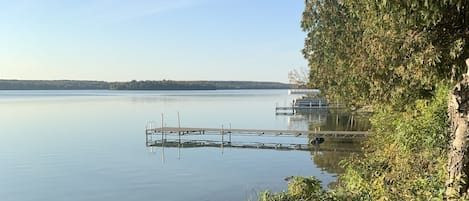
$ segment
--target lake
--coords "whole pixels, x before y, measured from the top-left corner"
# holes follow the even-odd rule
[[[255,200],[258,192],[263,190],[282,191],[288,186],[283,179],[290,176],[316,176],[326,186],[335,180],[341,170],[337,162],[360,148],[353,144],[322,144],[320,149],[309,151],[291,151],[206,147],[193,148],[145,147],[145,126],[151,121],[160,122],[163,113],[165,126],[178,126],[178,112],[182,127],[210,127],[217,128],[230,125],[235,128],[270,129],[294,129],[305,130],[314,128],[347,130],[354,129],[349,115],[330,111],[292,116],[276,114],[275,107],[288,105],[291,99],[286,90],[228,90],[206,91],[85,91],[0,91],[0,197],[6,201],[46,200],[50,201],[75,200],[99,201],[106,200],[120,201],[129,200],[161,200],[170,201],[207,200],[220,201]],[[347,151],[341,151],[345,146]]]

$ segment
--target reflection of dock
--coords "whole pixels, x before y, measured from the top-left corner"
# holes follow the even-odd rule
[[[318,151],[346,152],[348,153],[357,152],[357,149],[347,148],[331,148],[314,145],[306,144],[270,143],[248,142],[233,142],[231,143],[212,140],[178,140],[175,139],[171,140],[156,140],[146,145],[152,147],[163,147],[186,148],[199,148],[206,147],[221,148],[219,147],[228,148],[232,148],[255,149],[263,149],[283,151],[291,150],[304,151],[309,151],[313,150]]]
[[[146,146],[157,146],[185,148],[213,147],[217,148],[221,147],[225,147],[254,149],[262,149],[285,150],[300,150],[309,151],[313,145],[303,144],[297,144],[275,143],[270,143],[248,142],[225,142],[213,140],[181,140],[180,142],[177,140],[156,140]]]
[[[318,131],[290,130],[279,130],[257,129],[240,129],[208,128],[174,127],[160,127],[158,128],[146,128],[146,135],[159,134],[164,134],[185,135],[229,135],[227,136],[236,135],[266,136],[283,137],[304,137],[327,138],[366,138],[370,134],[366,131]]]

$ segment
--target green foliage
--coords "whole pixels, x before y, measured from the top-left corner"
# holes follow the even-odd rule
[[[374,134],[366,143],[363,155],[348,159],[342,162],[346,169],[345,173],[340,176],[338,185],[335,189],[327,191],[321,189],[319,181],[313,178],[306,178],[294,177],[290,181],[288,191],[277,194],[273,194],[267,191],[263,193],[260,200],[271,201],[310,200],[352,200],[359,201],[390,200],[442,200],[445,187],[447,157],[446,153],[447,137],[447,95],[450,88],[445,84],[438,84],[432,99],[420,99],[406,108],[404,112],[393,111],[391,106],[381,106],[371,120]]]
[[[361,40],[361,31],[358,26],[358,18],[352,16],[349,10],[344,4],[339,1],[325,0],[327,1],[307,0],[305,3],[305,10],[303,13],[303,17],[301,26],[307,34],[303,51],[304,57],[309,61],[310,73],[310,83],[311,87],[319,88],[330,98],[336,99],[340,97],[346,100],[352,98],[358,102],[364,101],[359,96],[359,92],[366,89],[367,85],[361,85],[355,74],[360,74],[352,69],[352,65],[347,61],[351,61],[357,46],[356,44]]]
[[[309,61],[310,73],[310,86],[324,90],[327,96],[336,98],[340,97],[354,104],[390,104],[395,109],[400,109],[408,103],[412,104],[416,99],[430,98],[436,83],[442,80],[458,80],[465,71],[463,60],[469,56],[468,44],[469,38],[469,10],[467,1],[424,1],[344,0],[306,0],[301,27],[307,34],[303,51],[305,58]]]
[[[325,200],[329,201],[333,201],[337,200],[333,193],[334,192],[327,192],[323,190],[321,186],[321,182],[317,179],[313,177],[308,178],[300,177],[292,177],[288,179],[289,183],[288,184],[288,191],[276,194],[268,191],[262,192],[260,197],[257,201],[314,201],[318,200],[322,201]]]
[[[376,112],[372,119],[372,131],[374,135],[366,143],[364,156],[356,157],[344,162],[346,170],[334,192],[325,193],[339,200],[442,200],[445,187],[447,133],[447,97],[450,85],[461,79],[466,69],[463,61],[469,57],[469,4],[467,0],[442,0],[438,1],[420,0],[399,1],[377,0],[306,0],[301,27],[307,33],[303,55],[308,60],[310,69],[310,87],[319,88],[330,98],[339,98],[355,105],[372,105]]]
[[[383,106],[372,119],[374,136],[367,142],[365,156],[361,158],[355,158],[346,163],[347,169],[341,179],[339,191],[361,200],[441,200],[443,195],[447,160],[446,155],[447,135],[446,131],[447,125],[447,114],[446,116],[448,87],[440,86],[432,100],[417,100],[415,104],[410,107],[406,108],[405,112],[393,112],[389,106]]]
[[[117,82],[111,83],[111,89],[114,90],[214,90],[216,89],[215,85],[195,82],[183,81],[172,81],[168,80],[158,81],[136,81],[134,80],[130,82]]]

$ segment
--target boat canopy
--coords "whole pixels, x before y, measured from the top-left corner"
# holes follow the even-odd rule
[[[320,94],[320,90],[318,89],[292,89],[288,91],[289,95],[293,94],[297,94],[314,95],[318,95]]]

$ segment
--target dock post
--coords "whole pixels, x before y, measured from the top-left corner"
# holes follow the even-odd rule
[[[231,136],[232,132],[231,127],[231,123],[228,125],[230,126],[229,131],[229,144],[231,144]]]
[[[222,146],[224,143],[224,126],[222,125],[221,131],[222,141]]]
[[[163,145],[164,143],[164,115],[162,112],[161,117],[161,124],[162,122],[161,127],[161,135]]]
[[[147,128],[145,132],[146,136],[146,145],[147,147],[149,143],[148,142],[148,130]]]
[[[146,146],[148,146],[148,122],[146,126],[145,125],[145,130],[146,142]]]
[[[221,134],[222,136],[222,144],[221,142],[222,156],[224,153],[224,125],[222,124]]]
[[[181,142],[181,133],[180,129],[181,129],[180,121],[180,117],[179,112],[177,113],[178,117],[178,127],[179,131],[178,131],[179,145]]]

